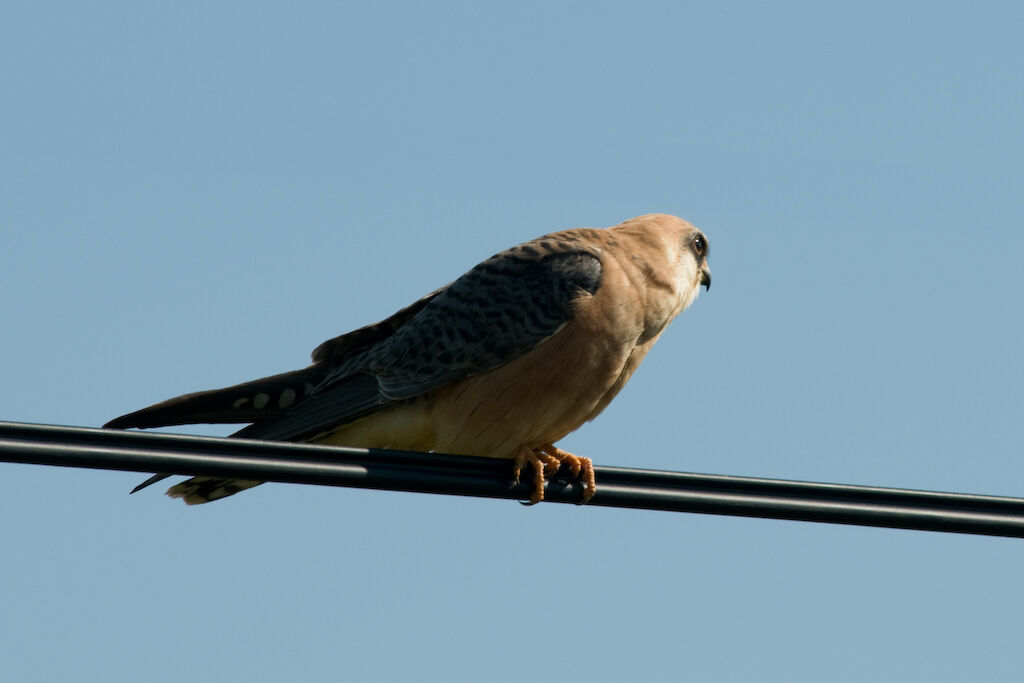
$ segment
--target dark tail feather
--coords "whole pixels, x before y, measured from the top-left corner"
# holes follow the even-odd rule
[[[303,441],[374,411],[383,405],[376,377],[359,372],[334,383],[331,387],[311,396],[313,390],[324,378],[327,372],[326,364],[316,364],[305,369],[256,380],[230,387],[184,395],[114,419],[106,424],[107,428],[140,428],[199,423],[252,423],[231,436],[264,440]],[[216,500],[255,486],[261,482],[210,477],[194,477],[170,488],[167,493],[172,497],[182,498],[190,505]],[[171,476],[160,472],[133,488],[133,493]]]
[[[256,422],[235,433],[234,437],[267,440],[302,441],[328,430],[340,419],[345,423],[373,411],[381,405],[376,377],[357,373],[308,399],[292,411],[283,411],[269,420]],[[181,498],[190,505],[208,502],[229,496],[257,485],[256,481],[236,480],[213,477],[195,477],[170,488],[167,493],[172,497]],[[170,476],[166,474],[157,474],[136,487],[132,493]]]
[[[324,375],[324,367],[315,365],[304,369],[264,378],[225,388],[193,393],[174,398],[114,419],[103,426],[106,428],[144,428],[197,423],[241,423],[257,421],[279,414],[309,393]],[[171,476],[162,473],[151,477],[134,488],[132,494]]]
[[[138,485],[130,491],[130,495],[135,493],[149,486],[172,476],[171,474],[162,473],[154,475]]]
[[[260,379],[225,388],[186,394],[116,418],[105,424],[104,428],[145,428],[198,423],[242,423],[263,420],[283,412],[310,392],[323,377],[326,371],[323,366],[315,365],[307,368]]]

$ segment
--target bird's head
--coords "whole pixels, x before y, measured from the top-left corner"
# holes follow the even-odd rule
[[[649,214],[626,221],[618,227],[624,231],[633,234],[638,240],[652,266],[659,262],[663,263],[665,270],[655,268],[661,277],[669,276],[673,287],[684,301],[683,309],[695,299],[700,286],[710,289],[711,275],[708,263],[709,241],[702,231],[688,222],[675,216],[666,214]]]
[[[709,247],[708,239],[697,227],[675,216],[664,214],[649,214],[625,221],[614,229],[626,238],[624,248],[628,250],[630,260],[642,273],[645,283],[645,336],[658,334],[667,324],[696,300],[700,286],[710,287],[711,275],[707,260]]]

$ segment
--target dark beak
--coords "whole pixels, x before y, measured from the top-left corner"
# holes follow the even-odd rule
[[[706,291],[709,291],[711,283],[711,274],[709,268],[705,264],[701,269],[701,276],[700,283],[705,286]]]

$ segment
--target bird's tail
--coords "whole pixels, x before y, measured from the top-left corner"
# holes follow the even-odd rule
[[[322,365],[313,365],[304,369],[275,375],[228,387],[183,395],[116,418],[105,424],[104,428],[146,428],[199,423],[234,423],[257,422],[280,414],[311,391],[327,372]]]
[[[298,400],[309,393],[324,375],[324,367],[316,365],[304,369],[263,378],[225,388],[186,394],[116,418],[105,424],[104,428],[145,428],[198,423],[233,423],[258,422],[281,414]],[[205,477],[195,477],[170,488],[166,493],[191,505],[216,500],[255,486],[262,482]],[[167,474],[156,474],[134,488],[132,494],[172,475]]]
[[[188,505],[200,504],[217,500],[256,486],[263,483],[259,481],[241,480],[198,476],[172,486],[166,493],[173,498],[180,498]]]

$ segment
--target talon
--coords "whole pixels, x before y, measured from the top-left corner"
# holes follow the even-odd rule
[[[586,504],[596,492],[596,479],[592,461],[590,458],[579,456],[562,450],[551,444],[545,444],[538,450],[545,455],[554,459],[561,464],[567,464],[573,477],[578,478],[583,484],[584,488],[582,498],[578,504]]]
[[[534,472],[534,490],[530,497],[529,505],[533,505],[543,500],[546,469],[554,462],[557,468],[558,460],[545,454],[542,455],[532,450],[523,450],[514,457],[513,471],[515,483],[519,484],[521,471],[526,464],[530,464]]]
[[[595,473],[591,459],[563,451],[552,444],[546,444],[536,449],[530,450],[524,449],[514,457],[513,471],[515,484],[519,484],[522,470],[528,463],[532,468],[534,489],[528,504],[533,505],[543,500],[545,479],[558,471],[563,464],[567,465],[572,477],[579,479],[583,485],[583,494],[579,504],[585,504],[592,498],[596,491]]]

